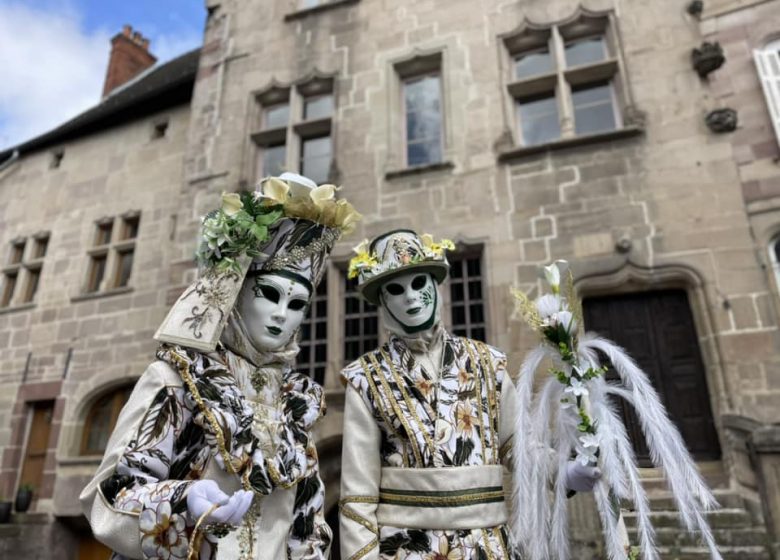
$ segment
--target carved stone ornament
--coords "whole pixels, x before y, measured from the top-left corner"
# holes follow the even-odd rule
[[[701,0],[693,0],[687,5],[686,9],[687,13],[695,17],[700,16],[703,11],[704,6],[704,2]]]
[[[724,64],[726,59],[721,45],[717,42],[703,42],[701,47],[693,49],[691,57],[693,67],[697,72],[701,78],[704,78],[710,73],[719,68]]]
[[[736,110],[729,108],[724,108],[711,111],[706,116],[705,121],[708,127],[712,132],[719,133],[733,132],[737,128],[738,120],[738,115]]]

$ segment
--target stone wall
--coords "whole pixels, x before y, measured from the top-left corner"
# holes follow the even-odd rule
[[[188,131],[189,108],[185,106],[66,143],[60,165],[51,169],[52,152],[43,151],[26,155],[0,173],[0,247],[4,263],[12,240],[45,231],[51,234],[34,305],[0,310],[0,446],[3,450],[2,493],[13,493],[26,437],[27,403],[20,400],[20,384],[39,384],[45,382],[62,382],[62,404],[54,414],[59,435],[48,454],[46,472],[58,474],[57,486],[67,485],[69,459],[85,462],[79,456],[84,418],[89,408],[102,393],[137,379],[155,356],[152,335],[167,310],[163,288],[167,285],[172,248],[170,242],[175,233],[184,153]],[[83,295],[89,263],[88,249],[93,245],[97,219],[119,216],[129,211],[140,211],[140,225],[129,287],[89,297]],[[164,137],[152,139],[154,124],[167,117],[168,127]],[[51,508],[52,487],[46,487],[38,508]],[[82,474],[91,474],[97,466],[97,458],[91,458]],[[75,502],[63,506],[70,513],[79,509]],[[24,421],[12,423],[12,413]]]

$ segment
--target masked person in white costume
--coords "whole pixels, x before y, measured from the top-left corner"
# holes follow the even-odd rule
[[[341,371],[346,384],[341,489],[340,553],[344,560],[388,558],[459,560],[508,559],[521,558],[507,527],[508,513],[504,500],[502,465],[511,449],[516,393],[506,369],[506,355],[485,343],[449,334],[441,325],[441,301],[438,286],[449,273],[445,250],[455,248],[448,239],[436,243],[430,235],[419,236],[410,230],[396,230],[359,245],[350,264],[350,274],[358,279],[358,288],[365,299],[379,306],[383,323],[390,335],[387,344],[364,355]],[[598,470],[571,462],[566,472],[567,486],[573,490],[591,490],[598,477]]]
[[[324,411],[323,390],[317,383],[292,368],[299,349],[295,339],[332,247],[343,231],[349,230],[359,216],[345,200],[336,200],[333,185],[319,186],[299,175],[288,174],[264,180],[256,193],[223,195],[223,207],[204,218],[199,256],[204,271],[177,301],[154,337],[161,342],[156,361],[143,374],[120,415],[97,474],[81,494],[82,507],[96,537],[114,551],[114,559],[296,559],[325,560],[328,556],[332,533],[323,518],[324,488],[319,476],[317,454],[311,435],[312,426]]]

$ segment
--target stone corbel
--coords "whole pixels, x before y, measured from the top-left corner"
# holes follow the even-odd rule
[[[724,108],[711,111],[706,115],[705,120],[707,126],[713,133],[725,133],[732,132],[737,128],[738,122],[738,115],[736,110],[729,108]]]
[[[724,64],[726,60],[724,52],[721,46],[718,42],[703,42],[701,46],[692,50],[691,57],[692,65],[702,79],[712,72],[718,69]]]

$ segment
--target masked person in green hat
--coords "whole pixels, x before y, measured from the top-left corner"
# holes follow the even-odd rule
[[[451,335],[441,325],[441,300],[438,286],[448,274],[446,250],[455,248],[450,240],[435,241],[429,234],[420,236],[409,230],[391,231],[357,247],[348,272],[358,279],[358,288],[363,297],[380,308],[382,322],[390,334],[387,344],[362,356],[341,372],[346,385],[341,486],[341,555],[344,560],[403,558],[411,560],[476,560],[521,558],[507,527],[509,513],[504,500],[502,464],[510,451],[515,417],[515,389],[507,372],[505,354],[482,342]],[[569,489],[591,490],[599,475],[598,470],[572,463],[566,474]]]
[[[161,343],[156,360],[143,374],[118,419],[99,470],[81,494],[82,507],[97,539],[114,550],[114,559],[138,559],[327,560],[332,534],[323,517],[324,495],[311,428],[324,411],[323,389],[293,366],[298,353],[297,334],[329,254],[339,236],[359,218],[349,203],[336,199],[334,185],[317,185],[304,177],[288,174],[264,180],[256,193],[224,194],[222,207],[204,218],[199,256],[202,268],[199,279],[180,296],[154,337]]]

